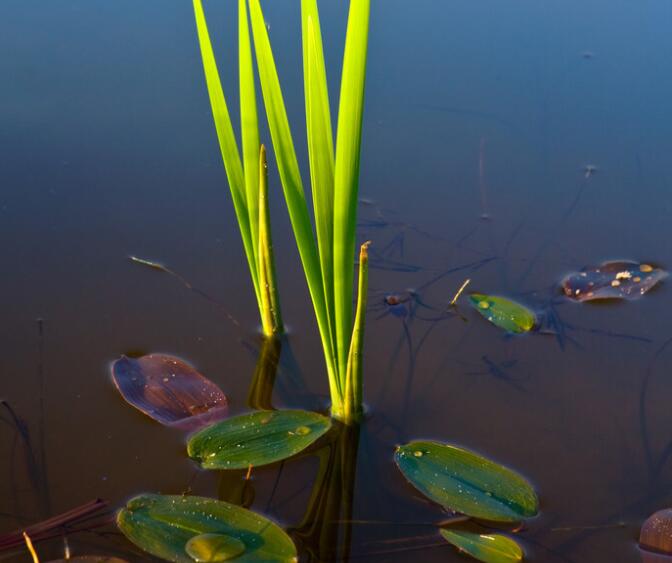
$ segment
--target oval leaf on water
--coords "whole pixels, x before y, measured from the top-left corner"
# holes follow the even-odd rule
[[[655,513],[644,522],[641,528],[639,542],[641,548],[654,551],[663,554],[672,555],[672,509],[664,509]]]
[[[155,556],[178,563],[192,563],[196,561],[224,561],[228,559],[198,559],[194,557],[207,556],[209,548],[211,555],[240,561],[293,562],[297,560],[296,548],[287,534],[272,521],[249,510],[217,500],[193,496],[168,496],[147,494],[132,498],[117,516],[117,525],[127,538],[143,550]]]
[[[631,300],[638,299],[668,276],[667,272],[649,264],[630,261],[612,261],[603,263],[596,267],[588,267],[578,272],[571,273],[560,282],[564,293],[567,297],[580,302],[601,299],[624,299]]]
[[[406,479],[427,497],[448,509],[471,517],[494,521],[513,522],[535,516],[538,510],[538,499],[531,485],[522,476],[471,451],[450,445],[427,441],[416,441],[400,447],[395,451],[395,461]]]
[[[440,532],[444,539],[463,552],[480,561],[487,563],[511,563],[523,561],[523,551],[517,542],[506,536],[499,534],[481,534],[455,529],[441,529]]]
[[[199,563],[207,562],[226,561],[237,557],[246,551],[245,543],[234,537],[220,534],[214,534],[210,533],[196,536],[190,539],[185,546],[186,553],[195,561]]]
[[[296,410],[281,410],[277,411],[260,411],[239,416],[220,422],[198,432],[188,440],[188,455],[206,469],[242,469],[251,466],[258,467],[288,458],[303,450],[329,430],[331,423],[329,418],[312,412]]]
[[[527,332],[533,329],[536,323],[536,316],[531,310],[524,306],[503,297],[486,295],[477,293],[472,293],[469,298],[472,305],[481,315],[498,327],[512,333],[520,333]]]
[[[188,430],[193,430],[212,423],[225,417],[228,412],[227,399],[219,387],[199,373],[190,365],[179,358],[160,354],[149,354],[136,359],[123,356],[112,364],[111,370],[114,383],[125,400],[139,410],[162,424]]]

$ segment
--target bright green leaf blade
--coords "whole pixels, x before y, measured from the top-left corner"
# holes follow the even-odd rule
[[[258,210],[259,214],[258,221],[258,249],[257,253],[261,303],[262,330],[266,337],[272,337],[283,332],[283,325],[280,307],[275,270],[275,264],[271,233],[267,181],[267,163],[265,146],[261,144],[258,161]]]
[[[235,417],[209,427],[193,435],[188,441],[188,455],[206,469],[239,469],[267,465],[290,457],[305,449],[328,431],[331,426],[330,419],[316,413],[296,410],[280,410],[255,412]]]
[[[406,479],[427,497],[448,509],[476,518],[495,521],[512,522],[535,516],[538,510],[538,499],[531,485],[520,475],[472,452],[455,446],[425,441],[418,441],[399,447],[395,453],[395,461]]]
[[[336,333],[339,367],[339,371],[344,377],[352,328],[352,302],[354,273],[355,241],[362,121],[363,114],[370,5],[370,0],[351,0],[345,46],[339,107],[335,163],[334,204],[334,288]]]
[[[333,314],[334,303],[333,288],[333,210],[334,188],[334,151],[330,109],[319,17],[316,0],[301,0],[305,106],[306,110],[307,140],[314,212],[326,307],[332,341],[335,333]]]
[[[202,5],[201,0],[193,0],[193,4],[200,48],[208,92],[221,153],[231,193],[235,211],[257,299],[259,301],[259,289],[256,265],[256,251],[252,238],[250,220],[247,207],[243,168],[219,75],[210,39],[206,20]]]
[[[530,332],[535,326],[537,321],[534,313],[526,307],[508,299],[501,297],[474,293],[470,295],[470,301],[473,307],[485,318],[497,326],[509,332],[517,333]]]
[[[117,525],[127,538],[146,552],[169,561],[181,563],[193,563],[194,559],[186,551],[187,543],[204,534],[221,534],[242,542],[245,548],[245,553],[238,558],[242,561],[260,561],[289,562],[296,561],[296,549],[292,541],[282,529],[267,518],[246,509],[221,501],[195,496],[167,496],[146,494],[131,499],[117,515]]]
[[[516,541],[506,536],[499,534],[481,534],[450,528],[440,530],[441,535],[450,543],[456,547],[461,551],[484,563],[515,563],[523,560],[523,550]]]
[[[341,394],[336,375],[334,347],[330,335],[321,271],[315,238],[306,201],[284,102],[265,22],[259,0],[249,0],[251,24],[256,57],[263,97],[277,163],[292,226],[315,311],[329,373],[331,396],[339,398]]]
[[[258,246],[258,222],[259,218],[258,203],[259,176],[258,169],[260,146],[253,63],[248,21],[246,0],[239,0],[238,28],[239,38],[239,71],[240,105],[243,163],[246,198],[253,247],[257,252]]]

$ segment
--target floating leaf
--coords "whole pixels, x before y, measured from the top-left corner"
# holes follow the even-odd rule
[[[644,549],[651,550],[668,555],[672,555],[672,509],[664,509],[655,513],[646,520],[642,526],[639,540],[640,546]]]
[[[535,516],[538,510],[538,499],[532,487],[522,476],[475,453],[452,445],[426,441],[417,441],[398,447],[395,453],[395,462],[408,481],[430,499],[453,511],[477,518],[495,521],[512,522]]]
[[[209,546],[217,557],[217,546],[227,545],[227,553],[231,554],[242,545],[244,551],[235,556],[240,561],[292,562],[297,560],[296,549],[292,541],[282,529],[270,520],[249,510],[221,501],[195,496],[165,496],[148,494],[135,497],[117,514],[117,525],[127,538],[143,550],[155,556],[179,563],[192,563],[200,560],[193,558],[191,554],[203,555]],[[222,561],[226,559],[200,559],[204,561]],[[225,543],[221,536],[228,538]]]
[[[485,563],[503,563],[520,562],[523,558],[523,551],[517,542],[506,536],[499,534],[481,534],[455,529],[441,529],[440,532],[445,539],[459,550],[466,553],[476,559]]]
[[[207,469],[239,469],[262,466],[291,457],[313,443],[331,427],[330,419],[316,413],[295,410],[253,412],[220,422],[201,431],[191,437],[188,443],[188,455]]]
[[[531,310],[524,306],[503,297],[486,295],[477,293],[471,293],[470,298],[472,306],[485,318],[497,326],[511,333],[520,333],[527,332],[533,329],[536,323],[536,316]]]
[[[221,419],[227,415],[228,410],[226,397],[216,385],[196,371],[191,365],[175,357],[158,354],[150,354],[136,359],[123,356],[111,365],[112,378],[117,388],[126,401],[155,420],[165,425],[191,430],[196,429]]]
[[[561,284],[563,291],[567,297],[580,302],[601,299],[626,299],[631,300],[638,299],[661,281],[667,277],[668,273],[660,268],[648,264],[631,261],[613,261],[603,263],[596,267],[588,267],[578,272],[571,273],[562,280]]]

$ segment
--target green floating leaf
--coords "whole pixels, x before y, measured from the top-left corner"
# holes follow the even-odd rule
[[[395,461],[406,479],[427,497],[448,509],[476,518],[493,521],[512,522],[535,516],[538,510],[538,499],[531,485],[522,476],[475,453],[455,446],[426,441],[417,441],[399,447],[395,453]]]
[[[519,562],[523,560],[523,551],[517,542],[506,536],[499,534],[480,534],[454,529],[441,529],[440,532],[444,539],[461,551],[484,563],[504,563]]]
[[[131,499],[117,515],[117,525],[127,538],[143,550],[157,557],[179,563],[192,563],[196,561],[222,561],[236,557],[237,561],[297,562],[296,549],[291,539],[280,527],[266,518],[246,509],[221,501],[195,496],[167,496],[146,494]],[[218,558],[202,559],[209,554]]]
[[[526,307],[508,299],[497,296],[492,296],[476,293],[470,294],[470,301],[473,307],[485,318],[497,326],[511,333],[519,333],[528,332],[534,328],[537,322],[535,314],[531,310]]]
[[[296,410],[280,410],[255,412],[235,417],[213,425],[193,435],[188,441],[188,455],[206,469],[240,469],[247,468],[251,465],[255,467],[266,465],[288,458],[303,450],[329,430],[331,423],[329,418],[312,412]]]

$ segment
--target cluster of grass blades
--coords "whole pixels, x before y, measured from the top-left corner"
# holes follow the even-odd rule
[[[263,334],[268,337],[279,335],[284,331],[279,303],[273,258],[267,197],[267,168],[265,147],[260,143],[252,55],[245,0],[239,1],[239,74],[242,153],[241,158],[216,63],[201,0],[193,0],[197,30],[207,87],[223,161],[256,297],[260,313]]]
[[[351,0],[345,43],[335,149],[318,10],[316,0],[301,0],[301,11],[306,125],[314,221],[313,226],[267,29],[259,0],[249,0],[249,15],[262,94],[282,186],[318,325],[328,374],[333,416],[347,422],[356,420],[362,412],[362,354],[367,288],[368,244],[361,245],[359,268],[358,301],[353,319],[355,239],[360,154],[370,7],[370,0]],[[273,260],[265,255],[270,247],[264,175],[252,174],[252,161],[259,146],[255,91],[246,1],[239,0],[239,37],[241,108],[243,159],[241,163],[211,46],[201,0],[194,0],[199,40],[212,107],[225,166],[262,316],[279,322],[279,310],[273,274]]]

